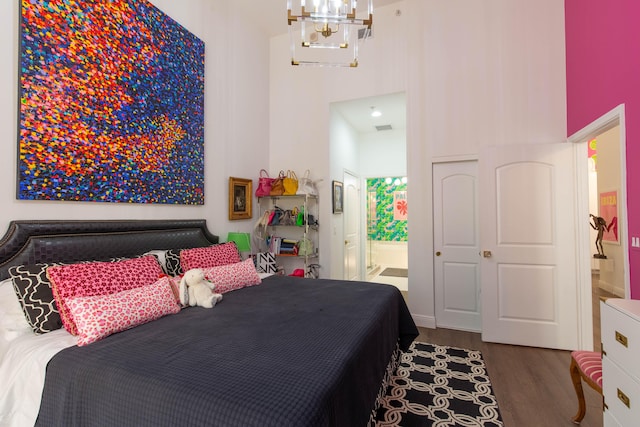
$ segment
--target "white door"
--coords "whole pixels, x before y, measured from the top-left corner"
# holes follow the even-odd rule
[[[569,143],[536,144],[489,147],[480,154],[480,211],[482,263],[482,336],[484,341],[561,349],[573,349],[578,347],[576,252],[575,211],[575,168],[573,148]]]
[[[343,193],[344,199],[344,265],[344,279],[349,280],[361,280],[360,269],[360,209],[359,186],[359,181],[357,177],[349,173],[345,172],[344,177],[344,189]]]
[[[434,232],[434,277],[436,326],[455,329],[479,332],[481,328],[480,275],[480,267],[478,217],[478,196],[477,161],[466,161],[464,162],[438,163],[433,165],[433,210]]]

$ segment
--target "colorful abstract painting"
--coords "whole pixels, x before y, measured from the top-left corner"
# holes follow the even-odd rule
[[[379,241],[408,241],[407,216],[408,212],[407,205],[407,185],[403,177],[388,177],[386,178],[371,178],[367,179],[367,187],[368,239]]]
[[[181,204],[204,205],[204,43],[146,0],[22,0],[20,32],[20,95],[19,120],[18,199]]]

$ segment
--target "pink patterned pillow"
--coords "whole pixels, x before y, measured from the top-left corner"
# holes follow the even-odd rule
[[[81,296],[106,295],[154,283],[164,274],[155,256],[150,255],[143,257],[123,260],[116,262],[95,262],[48,267],[47,271],[56,304],[64,327],[73,335],[77,335],[77,329],[73,318],[68,309],[66,301],[71,298]]]
[[[180,252],[180,260],[182,268],[184,272],[196,268],[207,268],[237,263],[241,261],[241,257],[234,241],[221,244],[201,248],[185,249]]]
[[[68,308],[74,320],[78,330],[77,346],[83,346],[99,340],[107,336],[156,319],[166,315],[179,312],[180,308],[177,303],[168,277],[163,277],[155,283],[106,295],[82,296],[71,297],[67,300]]]
[[[224,293],[246,287],[260,284],[261,280],[258,274],[251,258],[244,261],[227,265],[203,269],[206,278],[216,286],[214,292],[219,293]]]

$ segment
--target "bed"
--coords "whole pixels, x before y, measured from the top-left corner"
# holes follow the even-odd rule
[[[375,409],[400,352],[406,349],[419,333],[397,288],[381,284],[279,276],[261,277],[259,285],[242,287],[224,294],[224,299],[213,308],[189,307],[110,335],[84,346],[77,346],[75,337],[62,328],[38,335],[22,333],[5,343],[6,348],[0,355],[0,381],[6,386],[0,393],[0,425],[72,426],[124,425],[147,426],[363,426],[374,423]],[[65,264],[96,260],[126,259],[147,253],[190,248],[207,248],[219,243],[217,237],[208,231],[204,220],[150,220],[146,221],[13,221],[0,244],[0,280],[8,279],[11,266],[56,262]]]

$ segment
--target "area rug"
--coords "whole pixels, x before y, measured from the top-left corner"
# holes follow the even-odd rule
[[[386,268],[380,273],[380,276],[403,277],[408,277],[408,269],[400,268]]]
[[[392,376],[386,394],[376,415],[375,427],[396,426],[406,427],[447,426],[504,426],[480,350],[476,351],[418,342],[414,342],[408,352],[403,354],[396,373]]]

